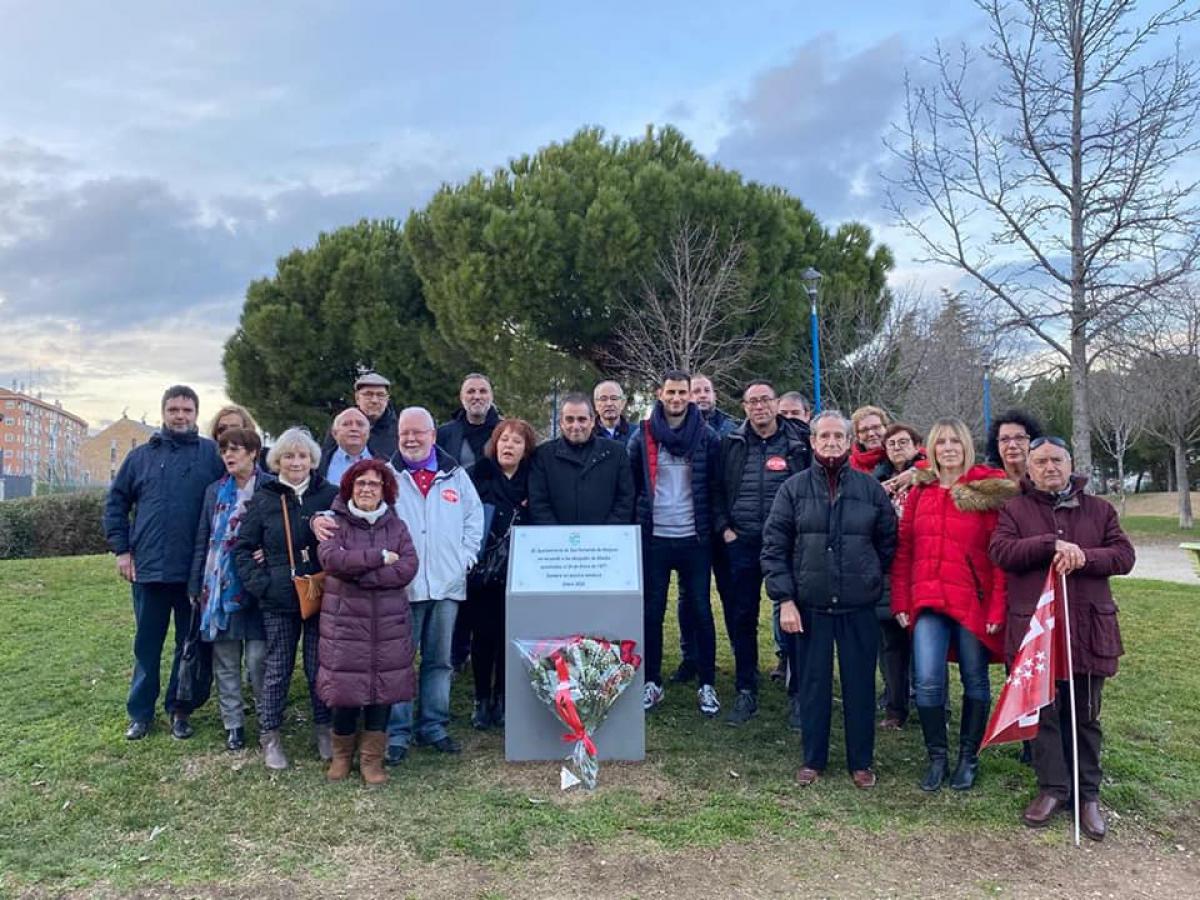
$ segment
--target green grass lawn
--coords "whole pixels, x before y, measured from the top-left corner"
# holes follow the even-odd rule
[[[0,562],[0,607],[5,623],[0,655],[0,890],[82,888],[101,882],[121,887],[296,876],[335,879],[364,855],[384,855],[397,865],[452,857],[500,866],[546,849],[586,844],[602,847],[630,837],[666,848],[707,847],[762,837],[816,837],[846,826],[869,832],[962,834],[979,829],[1021,831],[1018,816],[1034,790],[1031,771],[1019,765],[1012,746],[986,751],[981,784],[970,794],[922,795],[915,784],[924,757],[918,729],[880,734],[877,746],[878,789],[857,792],[843,773],[840,725],[835,732],[828,778],[803,792],[790,781],[798,761],[798,737],[786,730],[783,688],[765,683],[759,719],[741,730],[699,718],[692,689],[668,688],[666,704],[649,719],[645,764],[601,766],[601,788],[592,796],[558,792],[556,764],[505,765],[500,734],[469,731],[470,676],[455,682],[453,732],[466,741],[466,752],[456,759],[416,750],[382,790],[368,790],[356,782],[328,785],[311,751],[301,676],[295,679],[285,742],[296,767],[270,776],[256,753],[226,754],[213,702],[195,714],[196,738],[174,743],[161,725],[140,744],[123,740],[132,625],[128,589],[117,581],[108,557]],[[1105,800],[1120,816],[1116,829],[1142,829],[1168,840],[1176,829],[1194,826],[1200,795],[1200,672],[1193,658],[1200,589],[1156,582],[1124,581],[1118,585],[1128,658],[1106,692],[1103,711],[1107,736]],[[721,627],[718,688],[727,702],[732,700],[731,663]],[[667,664],[673,668],[678,652],[672,627]],[[763,668],[773,661],[763,627]]]
[[[1178,517],[1148,516],[1127,516],[1121,519],[1121,527],[1130,537],[1137,538],[1185,542],[1200,542],[1200,527],[1189,530],[1180,529]]]

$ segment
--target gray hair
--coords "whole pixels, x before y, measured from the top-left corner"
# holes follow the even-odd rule
[[[818,413],[810,420],[809,425],[811,432],[814,436],[817,432],[820,422],[825,419],[833,419],[837,421],[848,438],[852,437],[852,428],[851,421],[840,411],[836,409],[825,409]]]
[[[356,406],[351,406],[343,410],[335,416],[332,422],[331,428],[336,429],[348,415],[356,414],[362,417],[367,422],[368,428],[370,425],[370,419]]]
[[[317,468],[321,459],[321,449],[306,428],[299,426],[294,426],[283,432],[268,451],[267,458],[267,465],[271,471],[278,473],[280,469],[280,458],[285,453],[303,451],[309,455],[313,469]]]
[[[408,414],[419,414],[426,420],[428,428],[432,429],[436,427],[436,423],[433,416],[426,408],[419,406],[411,406],[403,409],[400,413],[397,419],[397,423]]]

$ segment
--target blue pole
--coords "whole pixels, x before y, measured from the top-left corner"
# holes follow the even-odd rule
[[[990,368],[989,364],[984,364],[983,369],[983,423],[985,431],[989,428],[992,420],[991,411],[991,397]]]
[[[816,291],[812,289],[810,293],[811,307],[811,321],[810,326],[812,345],[812,353],[814,385],[813,399],[814,407],[814,414],[822,411],[821,388],[821,368],[819,342],[819,325],[816,301]]]

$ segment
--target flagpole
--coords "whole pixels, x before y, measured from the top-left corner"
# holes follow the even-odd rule
[[[1059,574],[1062,598],[1062,608],[1067,660],[1068,691],[1071,714],[1072,762],[1074,833],[1074,843],[1077,848],[1080,844],[1080,810],[1079,765],[1076,702],[1071,644],[1071,631],[1069,611],[1069,602],[1066,584],[1066,575]]]

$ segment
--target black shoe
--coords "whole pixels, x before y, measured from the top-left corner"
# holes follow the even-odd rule
[[[745,724],[757,714],[758,707],[757,698],[754,692],[747,690],[739,690],[736,697],[732,708],[725,718],[726,724],[733,726],[740,726]]]
[[[173,738],[179,740],[187,740],[193,736],[194,730],[185,716],[177,716],[172,719],[171,733]]]
[[[140,740],[146,737],[150,730],[151,726],[151,722],[139,721],[134,720],[130,722],[125,733],[126,739],[132,741]]]
[[[457,754],[461,752],[461,744],[448,735],[438,740],[428,743],[429,747],[441,753],[450,754]]]
[[[503,697],[499,697],[493,701],[492,708],[492,726],[499,728],[503,728],[505,721],[505,702]]]
[[[782,683],[786,681],[788,665],[785,657],[779,657],[776,666],[770,673],[770,678],[772,682]]]
[[[388,745],[385,756],[385,764],[390,767],[394,767],[400,765],[406,757],[408,752],[407,746],[399,745]]]
[[[671,683],[682,684],[689,683],[695,680],[698,676],[698,672],[695,664],[685,659],[677,668],[670,678]]]
[[[240,751],[245,748],[245,736],[243,727],[236,727],[227,730],[226,749],[232,752]]]
[[[918,706],[917,710],[921,725],[925,744],[929,757],[929,765],[919,787],[925,792],[936,792],[940,789],[947,776],[947,740],[945,709],[940,706]]]
[[[799,696],[791,696],[789,700],[788,726],[791,731],[799,733],[802,732],[803,725],[802,710],[802,704]]]
[[[474,729],[484,731],[488,729],[492,723],[492,710],[491,705],[488,701],[476,700],[474,704],[474,710],[471,719],[471,724]]]

